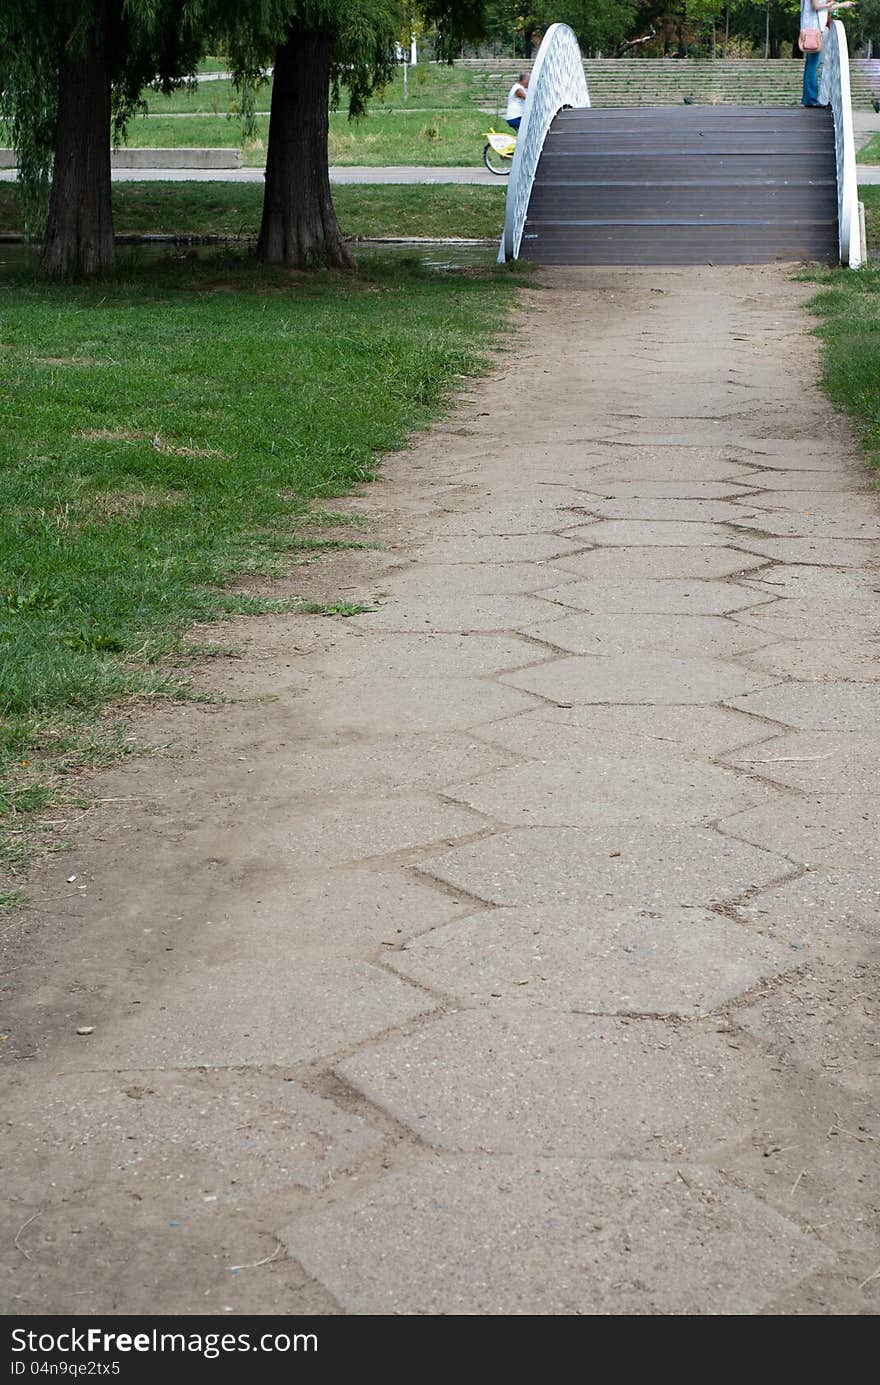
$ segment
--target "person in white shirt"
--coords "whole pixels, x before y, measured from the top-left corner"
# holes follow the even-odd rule
[[[530,74],[523,71],[508,92],[505,117],[507,122],[514,130],[518,131],[525,108],[526,97],[530,79]]]
[[[829,21],[829,13],[841,8],[853,8],[853,0],[801,0],[800,30],[814,29],[823,32],[827,29]],[[820,107],[818,84],[818,73],[821,51],[806,52],[801,105],[805,107]]]

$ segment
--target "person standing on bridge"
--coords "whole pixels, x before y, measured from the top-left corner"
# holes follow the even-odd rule
[[[829,12],[853,7],[854,0],[801,0],[800,33],[799,44],[805,58],[802,99],[802,107],[819,107],[818,72],[821,54],[822,37],[829,24]]]
[[[530,79],[530,72],[522,72],[508,92],[507,98],[505,119],[514,131],[518,131],[525,108],[526,97]]]

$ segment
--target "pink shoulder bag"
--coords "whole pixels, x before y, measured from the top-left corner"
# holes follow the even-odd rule
[[[807,54],[821,51],[822,41],[822,30],[818,28],[813,28],[801,29],[799,35],[798,45],[801,52]]]

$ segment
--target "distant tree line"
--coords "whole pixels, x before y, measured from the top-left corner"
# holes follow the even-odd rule
[[[587,55],[597,57],[759,57],[778,58],[796,54],[799,0],[732,0],[727,5],[718,0],[530,0],[487,0],[486,11],[488,38],[495,52],[531,58],[546,27],[557,20],[570,24]],[[858,10],[841,15],[847,27],[852,49],[859,47],[880,58],[880,0],[862,0]]]

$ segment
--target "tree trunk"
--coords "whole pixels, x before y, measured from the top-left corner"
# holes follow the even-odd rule
[[[41,270],[51,278],[92,277],[114,266],[115,254],[111,193],[110,134],[110,84],[107,43],[109,0],[82,0],[70,29],[73,34],[78,16],[88,17],[81,37],[74,38],[72,51],[66,43],[60,56],[58,115],[51,196],[41,253]]]
[[[284,43],[276,50],[267,153],[265,192],[257,255],[265,263],[301,268],[323,265],[352,270],[356,265],[344,242],[331,197],[328,160],[328,106],[331,46],[330,31],[290,26]]]

